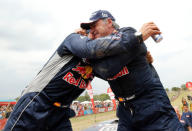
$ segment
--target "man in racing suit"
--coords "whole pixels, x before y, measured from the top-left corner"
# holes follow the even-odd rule
[[[111,56],[97,60],[90,60],[95,74],[102,79],[107,80],[110,85],[112,90],[114,93],[116,98],[120,103],[118,107],[117,114],[119,118],[118,131],[183,131],[184,129],[180,123],[164,89],[163,86],[155,69],[152,65],[147,62],[146,57],[147,49],[143,41],[147,39],[150,36],[160,33],[159,29],[155,25],[154,23],[148,23],[148,27],[144,26],[140,31],[142,33],[136,33],[136,30],[132,28],[123,28],[119,30],[127,33],[125,33],[124,37],[137,38],[137,40],[133,40],[131,46],[129,46],[128,52],[113,56]],[[90,19],[90,20],[94,20],[90,23],[81,23],[81,27],[85,29],[90,29],[91,27],[91,32],[95,35],[95,39],[107,35],[114,32],[114,29],[111,21],[114,19],[108,11],[99,10],[99,11],[94,12]],[[151,30],[146,34],[146,28],[150,28],[151,26]],[[109,16],[111,17],[104,17]]]
[[[117,54],[118,53],[127,52],[129,47],[133,43],[129,42],[131,38],[125,37],[124,38],[124,34],[121,30],[119,33],[109,35],[109,36],[101,38],[95,40],[91,40],[87,37],[79,34],[73,33],[68,36],[61,44],[48,61],[34,79],[25,89],[22,93],[21,97],[15,106],[13,111],[6,124],[4,131],[38,131],[51,130],[58,131],[63,130],[67,131],[67,130],[71,131],[72,129],[71,124],[69,118],[70,117],[75,115],[73,111],[69,107],[73,100],[75,100],[86,88],[89,83],[93,78],[92,70],[91,66],[87,63],[85,58],[93,59],[97,59]]]

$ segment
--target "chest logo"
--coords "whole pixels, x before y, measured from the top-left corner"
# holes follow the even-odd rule
[[[129,74],[129,72],[126,66],[120,71],[120,72],[113,77],[111,78],[106,79],[109,80],[114,80],[118,78],[119,77],[121,77],[125,75]]]

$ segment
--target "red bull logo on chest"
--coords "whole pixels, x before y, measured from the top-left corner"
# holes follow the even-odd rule
[[[120,72],[113,77],[111,78],[106,79],[109,80],[114,80],[118,78],[119,77],[121,77],[125,75],[129,74],[129,72],[126,66],[120,71]]]

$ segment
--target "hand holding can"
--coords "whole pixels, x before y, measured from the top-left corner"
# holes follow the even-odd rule
[[[152,22],[147,22],[149,23],[145,23],[141,28],[140,31],[142,34],[143,41],[144,41],[150,37],[151,36],[154,40],[154,41],[158,43],[159,42],[163,39],[162,35],[161,34],[161,30],[160,32],[159,28],[156,26],[157,25]]]
[[[161,34],[159,34],[151,36],[156,43],[159,43],[163,38]]]

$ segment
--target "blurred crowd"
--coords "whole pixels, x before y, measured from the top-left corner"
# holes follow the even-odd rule
[[[0,105],[0,119],[8,118],[12,111],[13,111],[13,106],[15,105]]]
[[[92,114],[94,112],[93,110],[92,103],[88,101],[82,102],[74,101],[71,106],[71,108],[75,111],[76,115],[76,116],[80,116],[88,114]],[[114,106],[112,102],[110,101],[95,101],[94,103],[95,109],[95,113],[102,112],[110,111],[113,110],[113,106]]]
[[[86,113],[84,112],[87,112],[87,114],[92,114],[93,112],[92,103],[88,101],[82,102],[74,101],[71,106],[71,107],[75,112],[77,117],[79,113],[82,112],[83,112],[85,116]],[[8,118],[9,116],[13,110],[14,105],[13,105],[7,104],[9,105],[0,105],[0,119]],[[112,107],[113,109],[113,103],[110,101],[107,102],[103,101],[105,102],[100,101],[96,101],[95,104],[95,109],[101,108],[105,108]]]

